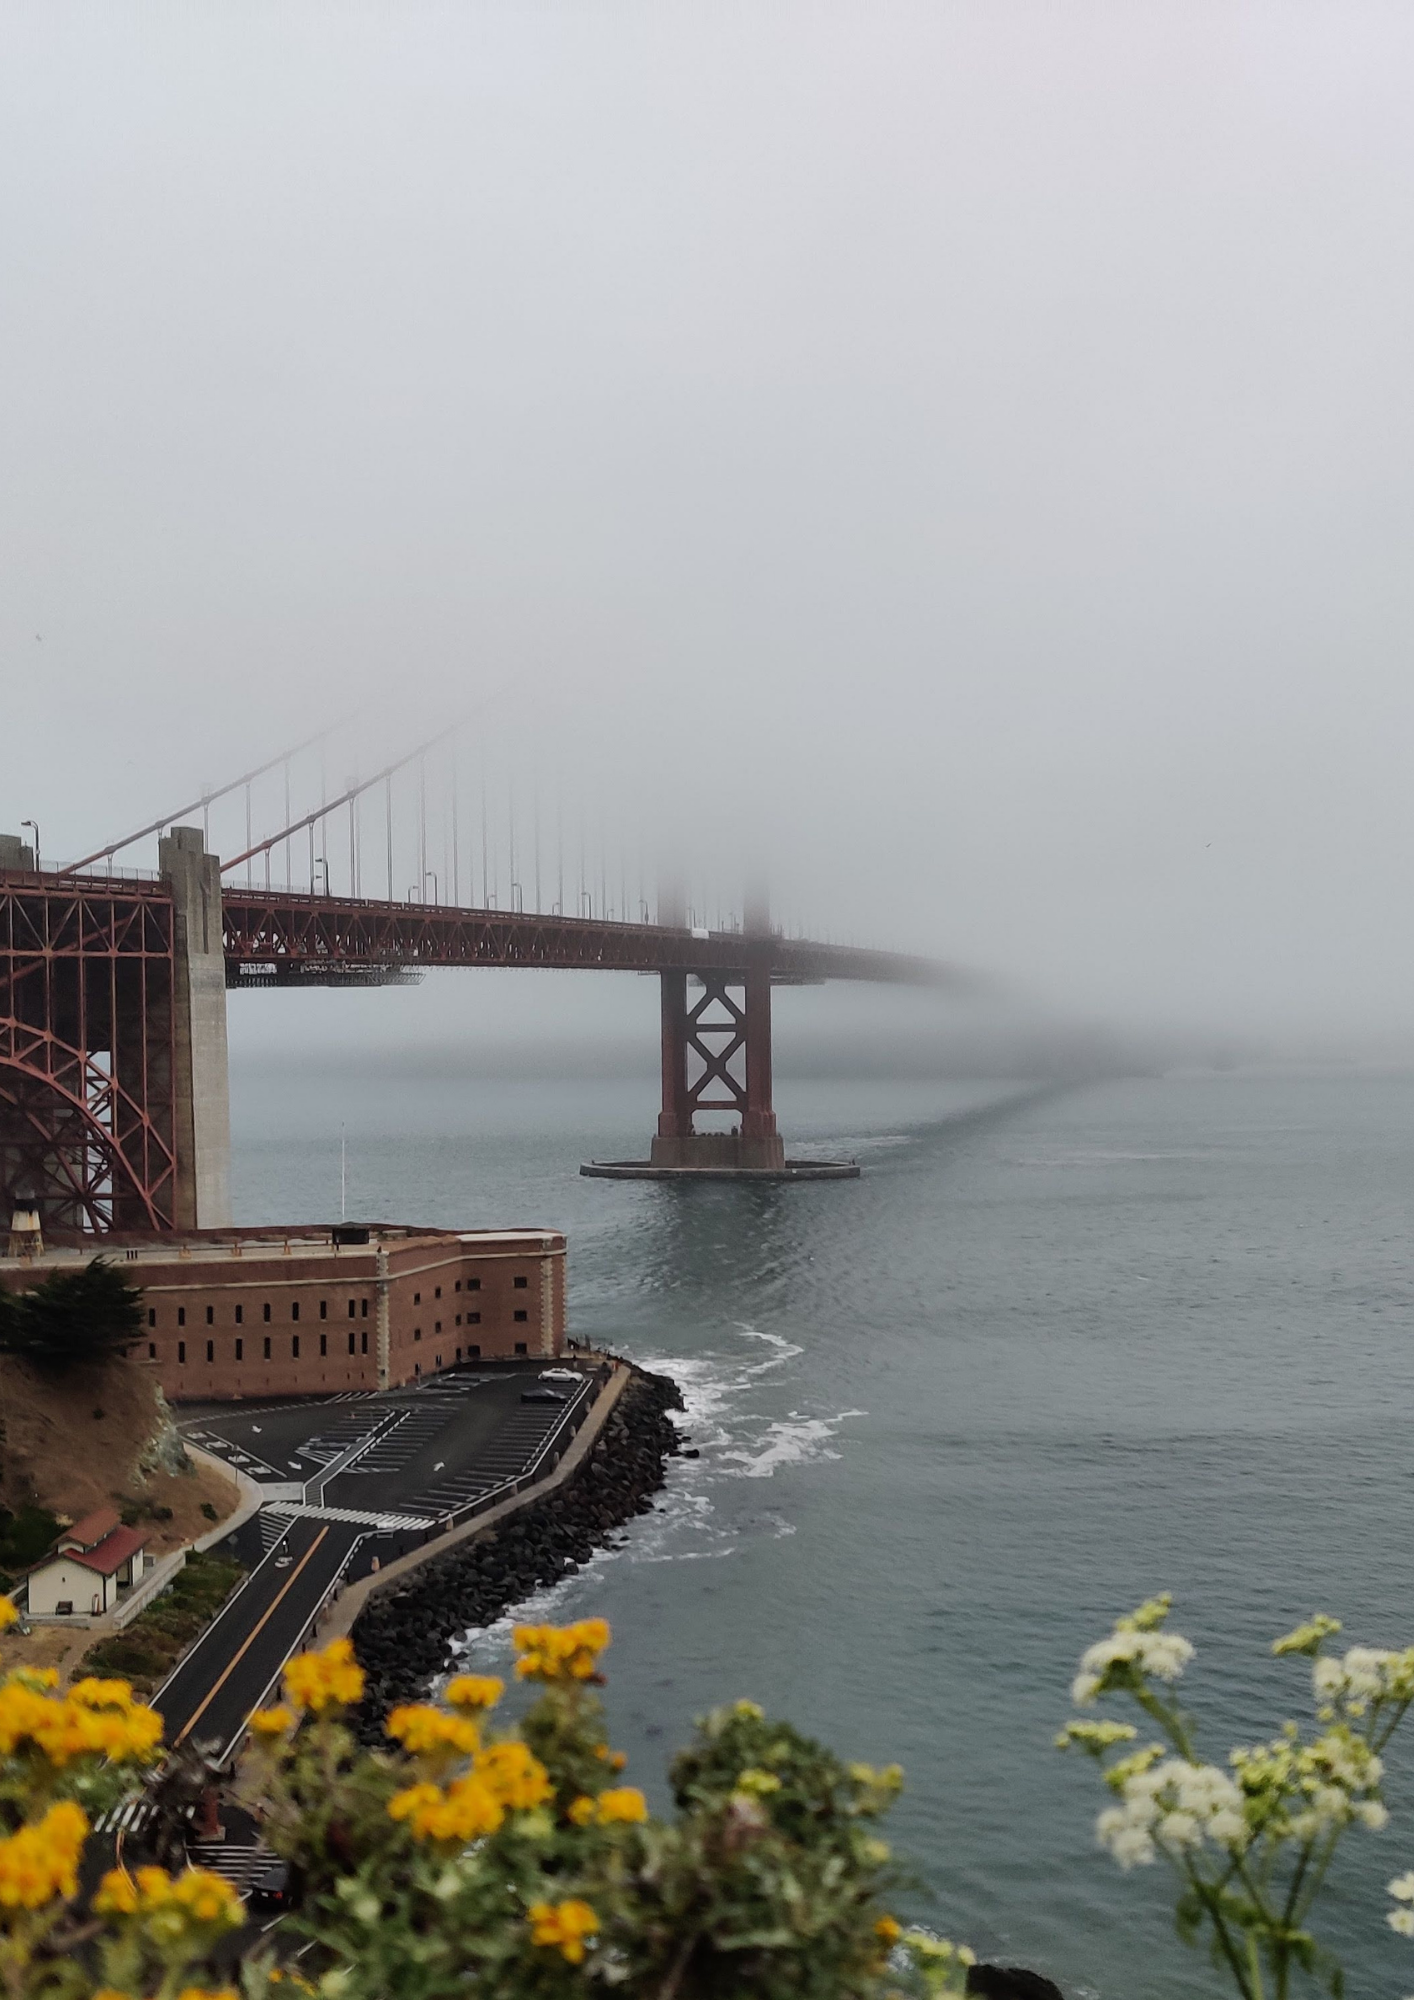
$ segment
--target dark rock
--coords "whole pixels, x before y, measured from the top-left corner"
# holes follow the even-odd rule
[[[615,1532],[636,1515],[653,1511],[651,1495],[663,1487],[665,1462],[681,1448],[668,1410],[683,1407],[677,1385],[667,1378],[636,1370],[608,1423],[568,1485],[467,1544],[429,1560],[386,1596],[373,1598],[353,1630],[355,1650],[369,1677],[368,1691],[356,1723],[364,1741],[381,1741],[383,1715],[397,1702],[416,1698],[450,1662],[450,1641],[469,1629],[490,1624],[533,1591],[577,1570],[600,1545],[628,1546]]]
[[[978,1964],[968,1968],[965,1991],[970,1995],[981,1996],[981,2000],[1065,2000],[1061,1991],[1052,1981],[1037,1973],[1021,1968]]]

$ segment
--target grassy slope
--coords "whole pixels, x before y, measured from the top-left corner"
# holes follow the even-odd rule
[[[234,1483],[214,1469],[142,1471],[141,1462],[171,1426],[152,1373],[140,1363],[116,1359],[74,1370],[58,1379],[40,1375],[12,1357],[0,1356],[0,1505],[13,1512],[35,1503],[62,1518],[75,1519],[105,1504],[140,1507],[149,1550],[158,1556],[201,1535],[236,1509],[239,1495]],[[0,1637],[0,1671],[17,1663],[16,1646],[32,1664],[57,1664],[67,1678],[90,1639],[88,1633],[41,1627],[25,1642]],[[160,1509],[171,1509],[170,1519],[157,1518]]]

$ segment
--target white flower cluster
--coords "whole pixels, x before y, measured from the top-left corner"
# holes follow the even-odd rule
[[[1318,1656],[1313,1663],[1313,1687],[1318,1703],[1328,1709],[1340,1704],[1356,1715],[1362,1713],[1372,1701],[1389,1699],[1408,1700],[1414,1693],[1414,1648],[1406,1652],[1355,1646],[1341,1656]]]
[[[1082,1657],[1079,1672],[1071,1687],[1071,1699],[1078,1706],[1087,1706],[1116,1679],[1115,1669],[1128,1669],[1169,1682],[1177,1680],[1195,1652],[1190,1642],[1176,1634],[1121,1626],[1106,1638],[1091,1646]]]
[[[1414,1902],[1414,1872],[1407,1873],[1390,1881],[1387,1886],[1388,1893],[1403,1905],[1387,1912],[1387,1921],[1392,1929],[1403,1936],[1414,1937],[1414,1908],[1407,1907]]]
[[[1160,1846],[1174,1852],[1199,1846],[1206,1839],[1229,1851],[1240,1851],[1248,1843],[1249,1831],[1238,1786],[1221,1768],[1169,1758],[1145,1765],[1139,1758],[1120,1786],[1121,1803],[1100,1813],[1096,1826],[1097,1836],[1123,1868],[1152,1863]]]
[[[1300,1744],[1294,1725],[1272,1743],[1234,1750],[1230,1758],[1261,1830],[1271,1838],[1309,1840],[1352,1822],[1378,1832],[1388,1822],[1388,1809],[1372,1795],[1383,1776],[1383,1762],[1344,1721],[1306,1745]]]

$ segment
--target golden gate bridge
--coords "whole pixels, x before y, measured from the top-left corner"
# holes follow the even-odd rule
[[[328,730],[72,861],[52,867],[34,837],[0,832],[0,1197],[32,1201],[51,1235],[101,1236],[230,1226],[227,990],[404,983],[435,967],[548,968],[657,974],[661,987],[662,1108],[647,1160],[586,1167],[609,1175],[815,1177],[856,1168],[787,1162],[772,1103],[771,988],[837,979],[960,989],[965,976],[936,960],[831,941],[786,927],[740,865],[735,885],[695,864],[656,859],[619,804],[577,793],[564,773],[536,768],[518,789],[512,760],[467,753],[465,725],[453,725],[346,783],[328,783]],[[144,872],[127,864],[154,841],[157,867]]]

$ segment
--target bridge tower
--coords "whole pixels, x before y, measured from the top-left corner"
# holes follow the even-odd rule
[[[224,956],[218,867],[196,829],[176,829],[161,843],[162,878],[40,873],[32,850],[11,837],[0,837],[0,1201],[6,1213],[20,1194],[32,1195],[47,1235],[93,1235],[219,1226],[229,1223]]]
[[[774,1172],[785,1169],[784,1145],[777,1131],[772,1098],[770,928],[765,893],[756,893],[748,901],[740,964],[696,974],[700,992],[689,993],[689,974],[680,970],[661,971],[662,1106],[648,1164],[658,1169]],[[699,1132],[693,1128],[696,1115],[713,1111],[733,1115],[738,1122],[730,1132]],[[660,894],[659,925],[681,927],[685,913],[679,894]]]

